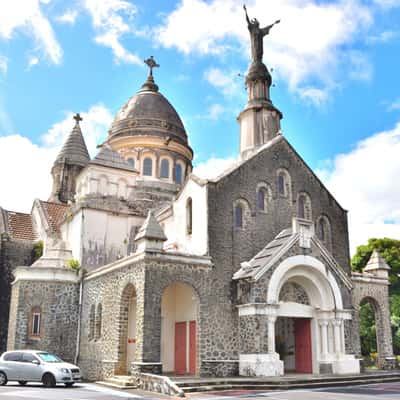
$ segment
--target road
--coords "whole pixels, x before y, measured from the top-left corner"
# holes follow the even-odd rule
[[[261,400],[400,400],[400,382],[398,383],[390,383],[327,389],[301,390],[278,392],[266,392],[242,390],[243,391],[231,391],[207,393],[197,393],[188,395],[188,400],[231,400],[238,399]],[[51,389],[44,388],[40,385],[29,385],[22,387],[17,384],[10,383],[6,386],[0,387],[0,400],[100,400],[123,400],[136,399],[140,400],[161,399],[172,399],[169,397],[145,392],[141,392],[133,390],[129,391],[120,391],[106,388],[92,384],[79,384],[72,388],[66,388],[62,386]]]

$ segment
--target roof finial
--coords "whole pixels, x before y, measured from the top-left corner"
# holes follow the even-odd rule
[[[80,113],[76,113],[73,118],[76,122],[77,125],[79,125],[79,122],[83,120],[81,116],[80,117]]]
[[[160,65],[155,61],[153,56],[149,56],[151,57],[145,60],[144,59],[144,63],[148,65],[149,69],[149,77],[153,78],[152,70],[156,67],[160,67]]]

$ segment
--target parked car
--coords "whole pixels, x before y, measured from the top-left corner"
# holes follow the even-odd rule
[[[69,387],[73,386],[74,383],[80,381],[81,376],[79,367],[65,362],[55,355],[44,351],[22,350],[24,351],[11,351],[3,353],[0,359],[0,386],[7,384],[8,381],[17,381],[21,385],[26,385],[27,382],[42,382],[45,387],[53,387],[58,383],[62,383]]]

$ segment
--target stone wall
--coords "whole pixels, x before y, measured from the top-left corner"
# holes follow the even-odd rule
[[[11,287],[11,283],[13,279],[12,272],[16,266],[25,265],[30,265],[32,262],[32,250],[33,246],[31,241],[17,240],[12,240],[8,239],[7,235],[2,235],[0,242],[0,354],[6,350],[7,344],[8,324],[9,316],[14,317],[13,313],[9,314],[10,307]]]
[[[56,354],[66,361],[73,362],[76,350],[76,344],[78,320],[79,298],[79,284],[70,282],[50,281],[20,281],[13,284],[12,291],[11,310],[12,314],[9,325],[8,350],[17,349],[32,349],[45,350]],[[39,307],[41,312],[40,338],[32,338],[29,334],[29,323],[32,307]]]

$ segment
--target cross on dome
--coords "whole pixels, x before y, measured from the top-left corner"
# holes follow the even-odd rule
[[[152,72],[153,68],[160,67],[160,66],[155,60],[153,56],[149,56],[151,57],[145,60],[144,61],[145,64],[148,65],[149,69],[149,76],[153,76]]]

